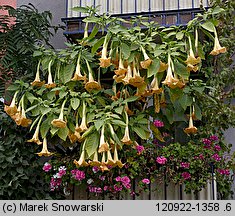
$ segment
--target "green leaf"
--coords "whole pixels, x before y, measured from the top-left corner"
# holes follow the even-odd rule
[[[216,6],[212,11],[212,15],[213,15],[226,11],[224,9],[218,6]]]
[[[188,79],[188,78],[190,74],[187,70],[186,66],[181,63],[177,61],[175,61],[174,64],[175,73],[181,76],[182,78],[187,79]]]
[[[76,98],[72,98],[70,101],[71,107],[75,110],[79,107],[80,103],[80,99]]]
[[[50,112],[51,110],[51,108],[49,107],[45,107],[41,106],[40,109],[41,114],[44,115]]]
[[[70,81],[74,72],[75,66],[74,64],[70,64],[66,65],[67,66],[61,68],[60,73],[60,78],[63,83],[66,83]]]
[[[67,126],[64,128],[60,128],[57,133],[57,134],[62,140],[66,141],[67,135],[68,137],[69,130]]]
[[[98,32],[99,30],[99,28],[97,28],[96,24],[93,28],[93,29],[91,33],[88,38],[90,40],[94,38]]]
[[[97,148],[98,148],[99,142],[99,134],[96,130],[95,132],[91,134],[91,135],[87,137],[84,143],[86,151],[88,155],[88,157],[89,157],[94,154]]]
[[[213,32],[215,31],[215,28],[213,23],[209,21],[206,22],[200,25],[202,26],[202,27],[208,31]]]
[[[94,55],[97,50],[103,45],[104,41],[104,37],[103,37],[99,39],[93,46],[91,50],[91,53]]]
[[[124,59],[128,59],[130,55],[131,51],[130,53],[131,49],[130,51],[130,46],[126,45],[128,44],[122,43],[121,46],[121,51],[123,55]]]
[[[27,91],[25,95],[26,97],[30,102],[32,104],[34,101],[35,100],[37,99],[32,93],[28,92]]]
[[[89,9],[85,7],[81,7],[77,6],[78,7],[73,7],[72,10],[73,11],[84,13],[88,13],[89,11]]]
[[[47,118],[49,119],[46,119],[45,122],[44,120],[40,126],[40,133],[43,139],[44,138],[45,138],[51,126],[50,121],[51,123],[51,119]]]
[[[112,122],[111,123],[114,125],[121,126],[121,127],[125,127],[126,125],[126,123],[120,120],[114,119],[110,121]]]
[[[178,101],[184,110],[187,110],[185,109],[189,106],[191,106],[192,102],[193,102],[192,97],[191,97],[187,94],[183,94],[178,100]]]
[[[126,104],[127,103],[136,101],[139,97],[140,96],[132,96],[128,98],[123,101],[122,104]]]
[[[138,127],[134,127],[132,128],[135,133],[142,139],[148,139],[150,135],[150,132],[146,131],[142,128]]]
[[[194,106],[195,110],[195,114],[197,119],[200,120],[202,119],[202,115],[200,107],[196,104]]]
[[[156,74],[158,70],[160,67],[160,60],[157,58],[155,58],[150,66],[147,71],[147,76],[148,78]]]
[[[36,50],[35,52],[34,50],[33,57],[41,56],[43,53],[40,51]]]
[[[122,114],[124,107],[122,106],[115,108],[114,111],[119,114]]]
[[[152,122],[151,121],[150,128],[154,134],[156,138],[162,142],[165,142],[161,133],[157,127],[156,128]]]
[[[99,131],[99,130],[102,126],[104,123],[104,121],[102,120],[96,120],[94,123],[96,130]]]
[[[184,33],[180,31],[180,33],[179,31],[176,35],[177,40],[182,40],[184,36]]]

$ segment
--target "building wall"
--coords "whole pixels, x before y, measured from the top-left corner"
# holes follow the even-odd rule
[[[52,25],[63,25],[65,24],[61,22],[61,18],[64,17],[66,17],[66,1],[68,0],[17,0],[17,7],[19,7],[21,5],[28,5],[26,4],[31,3],[40,11],[51,11],[51,12],[53,16]],[[59,49],[63,48],[65,47],[64,43],[66,40],[66,39],[63,34],[63,30],[59,30],[56,34],[51,40],[52,45],[56,48]],[[7,1],[9,0],[5,0]]]

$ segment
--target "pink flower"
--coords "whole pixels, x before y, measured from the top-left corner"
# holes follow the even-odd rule
[[[150,180],[146,178],[142,180],[142,183],[146,184],[150,184]]]
[[[217,135],[213,135],[208,138],[212,141],[218,141],[218,136]]]
[[[205,145],[210,146],[211,144],[211,140],[206,138],[202,139],[202,141]]]
[[[144,146],[138,145],[137,144],[136,149],[138,154],[141,154],[144,150]]]
[[[199,157],[202,161],[204,158],[203,154],[200,154]]]
[[[182,168],[189,168],[190,167],[190,163],[186,162],[181,162],[180,165]]]
[[[53,191],[58,188],[61,184],[62,182],[61,178],[56,178],[52,177],[50,183],[50,190]]]
[[[110,186],[104,186],[103,190],[106,191],[108,191],[109,187]]]
[[[46,162],[43,167],[43,169],[45,172],[49,172],[50,171],[52,167],[50,163]]]
[[[66,174],[66,170],[65,166],[60,166],[62,167],[59,167],[58,177],[60,177],[60,178]]]
[[[190,173],[186,172],[183,172],[182,175],[182,177],[186,180],[191,178],[191,177]]]
[[[95,187],[89,186],[88,190],[89,188],[89,192],[94,193],[102,193],[102,188],[98,187]]]
[[[220,151],[221,149],[221,147],[219,145],[215,145],[214,148],[216,151]]]
[[[105,176],[99,176],[99,178],[102,182],[103,181],[105,180]]]
[[[118,182],[119,182],[123,179],[119,176],[118,177],[117,176],[115,180]]]
[[[95,166],[93,168],[92,166],[92,170],[95,174],[96,173],[99,171],[99,167]]]
[[[212,158],[217,161],[220,161],[221,159],[221,158],[217,153],[213,155],[212,154]]]
[[[118,192],[118,191],[122,191],[123,188],[122,185],[119,185],[115,184],[114,186],[114,190]]]
[[[217,172],[221,174],[222,175],[228,175],[226,176],[230,175],[230,170],[228,169],[217,169]]]
[[[163,122],[159,120],[154,120],[154,123],[153,121],[154,126],[160,128],[160,127],[164,127],[164,122]]]
[[[164,164],[168,161],[167,160],[164,156],[159,156],[161,157],[157,157],[156,162],[160,164]]]
[[[79,181],[83,181],[81,180],[85,179],[85,172],[83,171],[81,171],[77,169],[71,171],[72,177]]]

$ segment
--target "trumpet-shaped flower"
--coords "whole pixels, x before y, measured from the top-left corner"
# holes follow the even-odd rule
[[[107,159],[105,163],[107,163],[105,164],[113,167],[115,164],[115,163],[112,157],[110,150],[108,150],[107,153]]]
[[[159,74],[161,72],[165,72],[163,71],[167,70],[168,66],[169,65],[161,61],[160,62],[160,66],[158,70]]]
[[[188,134],[193,134],[197,133],[197,129],[193,124],[193,120],[192,115],[190,115],[189,122],[189,127],[184,129],[184,132]]]
[[[125,110],[126,119],[126,123],[125,132],[124,136],[121,140],[122,143],[129,145],[133,143],[131,139],[130,140],[129,131],[129,126],[128,128],[129,124],[129,121],[127,112]]]
[[[128,65],[127,72],[125,78],[121,81],[123,81],[125,85],[128,84],[129,84],[129,82],[132,77],[132,69],[130,65]]]
[[[103,125],[101,131],[100,142],[98,151],[99,153],[103,152],[107,152],[109,149],[109,145],[106,141],[105,143],[104,131],[104,127]]]
[[[137,70],[134,61],[133,63],[133,78],[132,76],[129,80],[129,84],[135,87],[137,87],[143,85],[144,81],[144,78],[140,76],[139,70]]]
[[[29,140],[26,141],[29,142],[33,142],[39,145],[42,144],[42,143],[39,138],[39,134],[40,126],[43,116],[40,117],[42,118],[40,118],[35,131],[33,137]]]
[[[111,57],[107,58],[107,54],[108,38],[108,34],[106,34],[102,50],[102,54],[100,60],[99,58],[100,64],[99,62],[100,67],[105,68],[110,66],[111,64],[111,58],[109,58]]]
[[[51,123],[54,127],[61,128],[65,128],[67,124],[67,123],[64,119],[63,117],[64,113],[63,115],[64,110],[64,106],[65,106],[66,101],[65,99],[62,105],[60,114],[58,119],[55,119],[51,121]]]
[[[158,80],[156,75],[155,75],[150,85],[151,89],[150,89],[152,93],[159,94],[164,90],[161,88],[159,88]]]
[[[45,84],[45,81],[41,81],[40,78],[40,65],[41,61],[39,61],[37,68],[37,70],[36,75],[34,81],[30,84],[33,86],[41,87],[41,86]]]
[[[51,68],[52,60],[49,62],[48,69],[48,81],[46,85],[45,83],[45,87],[48,88],[52,88],[56,87],[56,85],[53,81],[51,72]]]
[[[140,62],[141,67],[144,69],[150,68],[148,67],[151,65],[152,61],[152,58],[151,60],[142,46],[141,45],[141,49],[144,56],[144,60]]]
[[[225,53],[227,51],[226,47],[221,47],[220,43],[219,42],[218,36],[215,28],[214,30],[215,36],[214,43],[214,47],[212,51],[211,50],[210,55],[219,55],[221,53]]]
[[[121,160],[119,160],[118,156],[117,147],[115,144],[114,153],[114,163],[120,168],[122,168],[125,164],[122,163]]]
[[[96,150],[93,157],[93,160],[91,161],[89,161],[89,165],[94,167],[98,167],[102,164],[101,163],[98,159],[98,153]]]
[[[120,56],[118,69],[113,71],[116,72],[114,73],[118,76],[122,75],[126,75],[127,71],[127,70],[124,66],[123,61],[121,57],[122,56]]]
[[[68,136],[71,143],[75,143],[77,141],[81,138],[80,133],[76,131],[74,133],[71,131],[70,130]]]
[[[41,157],[42,156],[48,157],[54,154],[50,152],[49,153],[47,146],[47,141],[46,136],[43,140],[43,144],[42,151],[38,153],[35,154],[39,154],[37,155]]]
[[[99,168],[102,172],[107,171],[109,171],[109,169],[106,164],[106,155],[105,157],[106,152],[103,152],[102,155],[101,166],[100,164]]]
[[[86,63],[88,68],[89,73],[89,77],[88,81],[85,85],[85,89],[89,92],[91,92],[93,90],[100,90],[101,88],[100,84],[96,81],[95,81],[93,77],[91,68],[87,60],[86,59]]]
[[[80,81],[81,80],[86,81],[86,75],[82,75],[81,72],[80,59],[80,55],[79,53],[76,67],[75,73],[72,79],[70,80],[75,81]]]
[[[79,159],[78,161],[76,160],[73,161],[76,166],[81,167],[85,167],[89,165],[85,160],[85,150],[83,149]]]
[[[82,120],[80,126],[75,128],[75,129],[77,132],[81,133],[87,130],[88,129],[86,119],[86,106],[85,101],[83,101],[82,116]]]
[[[12,117],[13,116],[17,113],[16,101],[16,97],[18,93],[18,91],[16,91],[11,102],[10,106],[5,105],[4,108],[4,110],[8,115]]]

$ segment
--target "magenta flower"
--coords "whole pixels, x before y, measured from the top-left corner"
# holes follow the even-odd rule
[[[138,145],[137,144],[136,149],[138,154],[141,154],[144,150],[144,146]]]
[[[119,185],[115,184],[114,186],[114,190],[118,192],[121,191],[122,191],[123,188],[122,185]]]
[[[221,149],[221,147],[219,145],[215,145],[214,148],[216,151],[220,151]]]
[[[71,171],[72,177],[79,181],[83,181],[81,180],[85,179],[85,172],[83,171],[81,171],[77,169]]]
[[[206,138],[202,139],[202,141],[205,145],[210,146],[211,144],[211,140]]]
[[[163,122],[159,120],[154,120],[153,125],[154,123],[154,126],[158,128],[163,127],[164,127],[164,122]]]
[[[96,173],[99,171],[99,167],[95,166],[93,168],[92,166],[92,170],[95,174]]]
[[[168,161],[167,160],[164,156],[159,156],[161,157],[157,157],[156,162],[160,164],[164,164]]]
[[[228,175],[226,176],[230,175],[230,170],[228,169],[217,169],[217,172],[221,174],[222,175]]]
[[[45,172],[49,172],[50,171],[52,167],[50,163],[46,162],[43,167],[43,169]]]
[[[181,162],[180,165],[182,168],[189,168],[190,167],[190,163],[186,162]]]
[[[217,135],[213,135],[208,138],[212,141],[218,141],[218,136]]]
[[[99,178],[101,181],[105,181],[105,176],[99,176]]]
[[[190,173],[186,172],[183,172],[182,175],[182,177],[186,180],[191,178],[191,177]]]
[[[122,178],[119,176],[114,179],[118,182],[120,182]]]
[[[142,180],[142,183],[146,184],[150,184],[150,180],[146,178]]]
[[[59,167],[58,177],[60,177],[60,178],[66,174],[66,170],[65,166],[60,166],[62,167]]]
[[[220,161],[221,159],[221,158],[217,153],[213,155],[212,154],[212,158],[217,161]]]
[[[58,188],[61,184],[62,183],[62,179],[60,178],[56,178],[52,177],[50,183],[50,190],[53,191]]]

